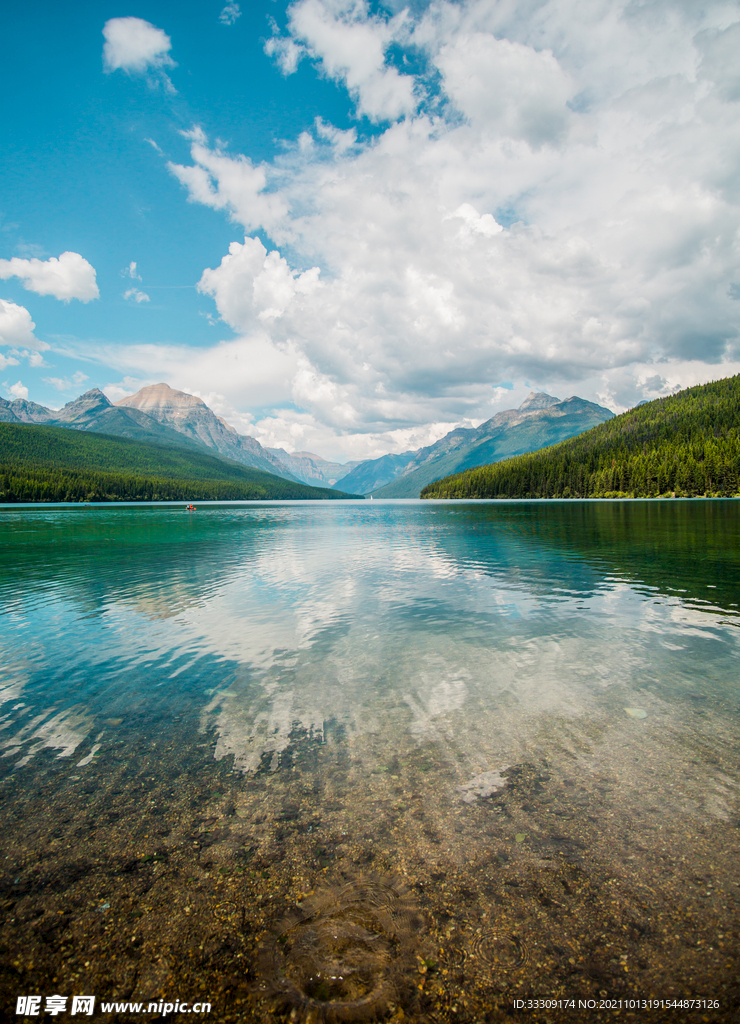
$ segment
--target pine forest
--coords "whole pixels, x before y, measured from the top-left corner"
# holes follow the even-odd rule
[[[537,451],[459,473],[429,484],[421,493],[421,498],[590,498],[725,497],[740,496],[740,374],[641,405],[564,442]]]

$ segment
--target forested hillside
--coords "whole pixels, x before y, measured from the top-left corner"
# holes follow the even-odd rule
[[[641,405],[574,438],[541,450],[444,478],[427,486],[420,495],[424,498],[523,498],[703,496],[734,496],[740,494],[740,375],[685,390],[672,396]]]
[[[229,500],[341,498],[348,496],[333,489],[306,486],[214,456],[135,441],[122,437],[79,432],[56,427],[0,423],[0,502],[167,500]]]
[[[519,410],[506,410],[473,430],[457,429],[426,450],[422,449],[420,455],[428,460],[374,492],[375,497],[417,497],[428,483],[452,473],[458,473],[520,454],[524,454],[575,436],[614,416],[610,410],[574,396],[562,402],[550,396],[532,393]],[[549,404],[543,408],[539,403],[545,399]],[[430,460],[427,453],[434,455]]]

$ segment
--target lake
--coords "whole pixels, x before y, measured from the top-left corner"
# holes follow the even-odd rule
[[[440,1022],[607,1020],[738,1020],[740,741],[738,707],[740,664],[740,503],[720,500],[604,502],[367,502],[203,504],[192,514],[177,505],[3,507],[0,511],[2,875],[2,999],[12,1017],[19,994],[95,994],[98,1000],[210,1002],[217,1021],[377,1020]],[[700,1000],[646,1008],[639,1000]]]

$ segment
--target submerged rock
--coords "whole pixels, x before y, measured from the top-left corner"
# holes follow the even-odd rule
[[[628,716],[634,719],[644,719],[648,716],[648,712],[642,708],[630,707],[626,707],[624,710]]]
[[[419,937],[424,929],[424,919],[412,899],[408,885],[401,877],[358,877],[337,887],[327,889],[308,900],[293,914],[279,923],[262,951],[261,962],[263,985],[276,1009],[290,1012],[290,1020],[301,1020],[307,1024],[337,1024],[344,1021],[376,1020],[385,1015],[391,1003],[403,996],[419,958]]]
[[[473,803],[476,799],[490,797],[505,786],[506,781],[501,774],[509,766],[505,766],[498,771],[490,771],[479,774],[462,786],[458,787],[463,802]]]

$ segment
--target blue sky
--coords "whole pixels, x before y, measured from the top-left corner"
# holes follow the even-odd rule
[[[740,371],[740,220],[738,171],[740,151],[740,5],[735,2],[556,0],[484,0],[382,7],[344,0],[249,3],[41,3],[4,11],[3,142],[0,157],[0,394],[57,406],[96,385],[114,399],[160,379],[199,396],[240,430],[266,443],[342,459],[368,457],[426,444],[458,424],[475,424],[521,401],[530,388],[593,399],[618,410],[672,390]]]
[[[2,297],[27,306],[36,320],[38,337],[50,342],[55,353],[44,356],[56,372],[24,372],[31,399],[57,404],[71,395],[44,383],[44,378],[85,371],[98,387],[116,378],[102,366],[89,366],[63,357],[64,339],[94,357],[96,343],[143,342],[212,345],[214,330],[204,314],[217,314],[212,304],[194,290],[204,267],[217,264],[238,233],[224,218],[196,205],[186,205],[182,188],[166,168],[167,159],[187,159],[188,146],[180,133],[197,123],[257,161],[274,158],[283,139],[293,138],[328,110],[333,122],[349,126],[352,106],[345,94],[305,66],[290,82],[262,50],[276,12],[274,3],[249,4],[230,25],[219,21],[223,3],[145,4],[136,10],[153,24],[165,24],[177,40],[178,68],[168,70],[178,93],[169,93],[155,74],[103,73],[103,24],[121,11],[118,4],[43,2],[31,10],[19,5],[3,17],[8,31],[4,94],[9,96],[2,153],[1,256],[48,258],[70,250],[83,254],[95,269],[101,299],[83,305],[30,295],[17,278],[2,282]],[[149,296],[149,303],[122,299],[131,286]],[[121,276],[134,260],[140,280]]]

